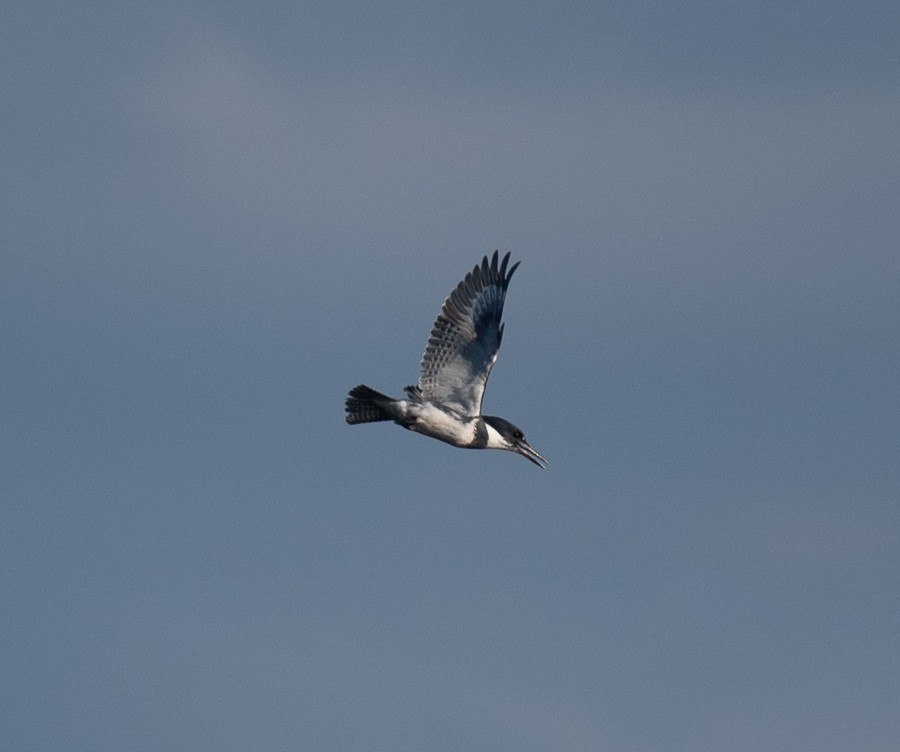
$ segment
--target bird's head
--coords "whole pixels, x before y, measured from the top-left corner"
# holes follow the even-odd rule
[[[547,468],[548,462],[543,456],[528,444],[522,430],[507,420],[494,416],[483,416],[488,430],[488,448],[502,449],[515,452],[525,457],[543,469]]]

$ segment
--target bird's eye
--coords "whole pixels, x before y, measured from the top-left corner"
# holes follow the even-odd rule
[[[524,439],[524,435],[522,431],[518,430],[513,433],[515,439],[520,440]]]

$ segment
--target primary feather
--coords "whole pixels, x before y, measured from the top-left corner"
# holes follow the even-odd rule
[[[441,403],[469,417],[480,416],[485,388],[501,343],[503,330],[502,315],[505,298],[510,279],[518,266],[518,262],[507,270],[510,254],[506,253],[501,262],[496,250],[490,260],[486,257],[468,273],[446,299],[432,329],[421,363],[421,374],[417,389],[424,399]]]

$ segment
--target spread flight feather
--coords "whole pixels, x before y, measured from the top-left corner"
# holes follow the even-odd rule
[[[503,332],[502,313],[509,282],[519,263],[515,264],[507,270],[510,254],[506,253],[501,262],[496,250],[489,261],[486,256],[458,285],[445,300],[440,313],[434,323],[421,363],[421,375],[417,387],[407,387],[409,394],[419,393],[424,399],[441,403],[467,416],[475,417],[480,415],[485,388],[500,346]]]

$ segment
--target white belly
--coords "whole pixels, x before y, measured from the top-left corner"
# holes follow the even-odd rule
[[[475,419],[465,416],[449,413],[427,402],[421,403],[407,401],[406,410],[408,417],[413,419],[408,424],[410,430],[427,435],[460,447],[468,446],[474,441],[476,428]]]

